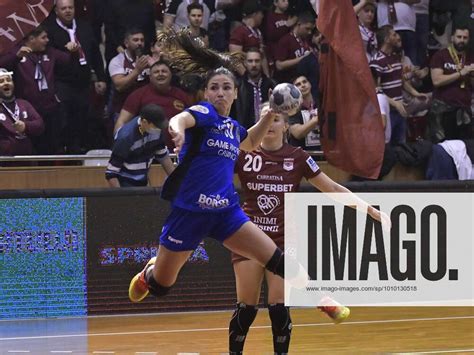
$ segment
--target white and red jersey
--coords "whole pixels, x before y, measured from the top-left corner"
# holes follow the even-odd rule
[[[302,178],[310,179],[320,173],[319,167],[310,155],[300,148],[285,143],[282,148],[276,151],[267,151],[261,148],[252,152],[241,152],[237,161],[236,168],[242,187],[243,197],[243,209],[253,222],[274,240],[279,247],[283,247],[284,233],[284,193],[289,192],[294,192],[298,191]]]

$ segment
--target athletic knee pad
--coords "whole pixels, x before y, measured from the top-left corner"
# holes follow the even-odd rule
[[[283,278],[284,278],[284,254],[281,249],[277,248],[272,256],[265,266],[265,268],[272,272],[273,273]]]
[[[307,272],[301,265],[293,256],[289,255],[287,263],[287,269],[285,269],[285,254],[278,247],[271,258],[267,263],[265,267],[270,271],[279,276],[286,279],[292,286],[298,289],[302,289],[307,286],[309,280],[309,276]]]
[[[277,304],[269,305],[269,315],[271,320],[272,326],[273,339],[274,349],[275,354],[281,355],[289,353],[288,352],[292,328],[292,324],[290,314],[289,307],[285,307],[281,302]]]
[[[238,303],[236,309],[233,314],[232,318],[229,325],[229,351],[231,355],[241,355],[243,350],[244,344],[248,331],[256,316],[258,310],[257,306],[251,305],[247,305],[243,303]]]
[[[145,278],[148,285],[149,293],[157,297],[161,297],[167,295],[171,289],[172,287],[173,286],[167,287],[163,286],[158,283],[153,276],[153,267],[151,267],[146,271],[145,276]]]

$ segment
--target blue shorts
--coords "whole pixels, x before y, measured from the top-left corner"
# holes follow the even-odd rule
[[[174,251],[193,251],[206,236],[222,242],[233,234],[245,223],[251,219],[243,212],[239,204],[224,211],[212,213],[206,212],[196,212],[174,207],[165,222],[159,239],[160,245],[164,245],[168,249]]]

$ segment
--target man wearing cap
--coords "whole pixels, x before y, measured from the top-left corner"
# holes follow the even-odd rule
[[[167,176],[174,170],[174,166],[169,156],[168,151],[163,139],[162,132],[167,129],[168,122],[161,107],[153,104],[148,104],[140,111],[140,115],[123,126],[118,132],[113,146],[112,153],[105,175],[110,187],[123,187],[148,186],[148,172],[152,162],[156,158],[161,164]]]
[[[267,60],[265,56],[265,48],[262,34],[259,28],[261,26],[264,16],[263,11],[263,7],[258,0],[247,0],[243,6],[242,13],[243,17],[241,25],[237,27],[231,32],[229,42],[229,52],[246,52],[251,48],[259,48],[263,56],[262,61],[262,68],[265,75],[269,77],[269,69]]]
[[[43,120],[30,103],[24,100],[15,98],[14,93],[13,73],[6,70],[0,67],[0,155],[29,155],[33,154],[33,146],[30,137],[40,135],[44,130]]]

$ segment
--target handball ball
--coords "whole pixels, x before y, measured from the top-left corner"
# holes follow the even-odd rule
[[[285,113],[290,116],[294,115],[298,112],[303,101],[302,95],[299,89],[295,85],[288,83],[280,83],[272,90],[272,94],[270,98],[270,105],[271,109],[277,113]]]

